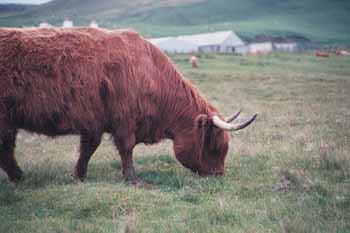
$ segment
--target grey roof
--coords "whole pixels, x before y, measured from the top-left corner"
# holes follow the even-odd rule
[[[160,38],[152,38],[148,40],[151,42],[151,43],[156,45],[165,41],[167,41],[171,39],[173,39],[173,37],[162,37]]]
[[[221,31],[219,32],[208,33],[180,36],[178,37],[179,39],[193,43],[198,45],[199,46],[215,45],[219,45],[223,43],[228,40],[230,40],[230,44],[235,46],[239,46],[244,45],[243,41],[232,31]]]
[[[229,40],[230,45],[236,46],[240,46],[244,45],[244,42],[232,31],[221,31],[219,32],[208,33],[189,35],[184,35],[176,37],[171,37],[155,38],[149,39],[150,42],[154,44],[158,44],[168,40],[175,39],[177,39],[181,41],[185,41],[189,43],[194,44],[198,46],[219,45]]]

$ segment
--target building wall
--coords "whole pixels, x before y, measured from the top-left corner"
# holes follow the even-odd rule
[[[297,43],[274,43],[274,50],[277,51],[284,52],[288,52],[292,53],[293,52],[297,52],[298,48]]]
[[[249,53],[249,45],[245,45],[241,46],[235,47],[235,53],[243,55]]]
[[[204,53],[216,53],[220,52],[220,45],[207,45],[205,46],[200,46],[198,51]]]
[[[149,41],[163,50],[172,53],[189,53],[193,52],[212,53],[234,53],[237,46],[243,46],[244,44],[242,40],[235,34],[231,30],[226,32],[219,32],[210,34],[203,34],[201,38],[200,34],[189,36],[168,37],[160,38],[154,38],[149,40]]]
[[[273,51],[273,47],[271,42],[265,42],[261,43],[255,43],[249,44],[249,53],[256,54],[263,53],[263,54],[267,53],[271,53]]]
[[[62,25],[62,27],[67,28],[73,27],[74,26],[73,21],[67,20],[65,20]]]
[[[220,52],[223,53],[234,53],[236,49],[236,47],[241,46],[245,45],[244,44],[241,40],[232,34],[220,45]]]

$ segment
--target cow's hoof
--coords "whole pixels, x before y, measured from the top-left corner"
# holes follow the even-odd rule
[[[84,182],[86,178],[86,172],[78,171],[80,170],[76,168],[75,167],[74,172],[71,176],[76,180],[82,182]]]
[[[14,171],[10,174],[9,173],[9,178],[11,182],[16,183],[20,182],[23,178],[23,171],[19,169],[18,169]]]
[[[77,174],[79,173],[75,170],[73,174],[70,175],[77,181],[80,182],[84,182],[86,178],[86,176],[85,175]]]

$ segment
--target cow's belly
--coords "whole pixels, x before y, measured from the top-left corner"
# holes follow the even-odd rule
[[[44,118],[39,118],[34,120],[30,119],[23,119],[19,121],[14,122],[15,127],[18,128],[26,130],[32,132],[49,136],[57,136],[71,134],[79,134],[80,131],[78,127],[75,127],[70,124],[63,122],[56,121],[51,118],[47,118],[43,117]]]
[[[11,120],[15,128],[23,129],[32,132],[49,136],[56,136],[72,134],[79,134],[86,133],[98,130],[102,130],[102,126],[103,120],[101,117],[95,115],[89,116],[86,115],[81,117],[73,116],[69,113],[63,114],[61,115],[57,113],[53,113],[49,114],[39,114],[33,117],[28,116],[19,114]]]

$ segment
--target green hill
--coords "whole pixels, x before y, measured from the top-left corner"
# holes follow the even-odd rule
[[[291,0],[173,0],[166,1],[154,0],[102,0],[98,1],[90,0],[55,0],[15,15],[0,17],[0,26],[12,26],[35,25],[44,20],[59,25],[65,16],[73,19],[76,25],[86,25],[92,20],[97,20],[101,26],[109,28],[132,27],[138,30],[147,36],[155,36],[176,35],[182,33],[189,33],[233,29],[243,36],[250,37],[260,34],[265,34],[277,36],[292,35],[302,35],[314,41],[329,44],[341,44],[350,45],[350,1],[344,0],[307,0],[303,1]]]
[[[0,17],[10,16],[16,14],[22,13],[27,11],[35,7],[35,5],[31,5],[15,4],[0,4]]]

